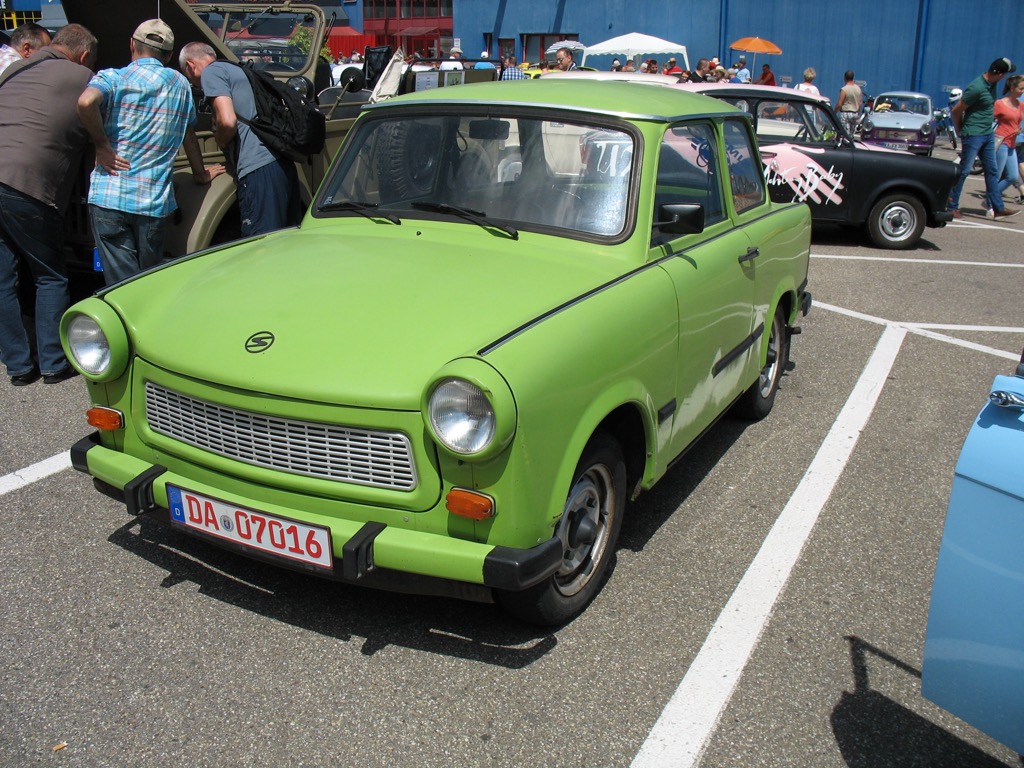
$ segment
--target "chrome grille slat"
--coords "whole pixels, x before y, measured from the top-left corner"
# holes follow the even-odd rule
[[[222,456],[254,465],[311,477],[402,491],[414,490],[417,481],[409,438],[402,433],[370,430],[296,420],[244,411],[214,404],[147,382],[145,387],[147,416],[150,427],[154,432]]]

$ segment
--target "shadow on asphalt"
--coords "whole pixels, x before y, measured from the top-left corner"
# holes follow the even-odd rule
[[[1008,768],[1005,764],[962,740],[879,692],[870,688],[868,672],[868,654],[893,665],[919,679],[920,671],[857,637],[848,636],[855,687],[854,692],[844,691],[831,716],[832,729],[846,765],[854,768]]]
[[[880,251],[870,240],[865,230],[861,227],[844,226],[832,224],[821,224],[816,223],[813,228],[811,248],[813,253],[816,246],[821,246],[845,248],[850,250],[859,249]],[[915,252],[925,251],[940,252],[941,248],[927,238],[930,233],[936,230],[926,228],[920,240],[914,247],[906,251],[882,251],[896,257],[906,256],[912,258]]]
[[[547,654],[558,645],[553,633],[511,620],[494,605],[386,592],[327,580],[263,564],[206,543],[170,528],[165,510],[137,516],[109,536],[108,541],[168,572],[160,586],[168,588],[187,581],[197,585],[201,594],[259,615],[348,643],[365,637],[360,652],[369,656],[391,645],[509,668],[524,668]]]

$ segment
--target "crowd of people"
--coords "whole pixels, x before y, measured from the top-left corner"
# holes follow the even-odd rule
[[[172,181],[175,158],[183,147],[196,184],[207,184],[226,171],[235,179],[243,236],[256,235],[298,222],[298,181],[294,164],[274,155],[248,126],[256,113],[253,91],[240,67],[218,60],[214,49],[201,41],[183,46],[177,62],[171,60],[176,41],[168,24],[154,18],[138,25],[129,42],[125,66],[95,72],[99,42],[89,30],[77,23],[64,26],[53,36],[33,23],[18,28],[0,54],[0,358],[13,386],[26,386],[40,379],[51,385],[75,375],[62,350],[58,325],[70,301],[63,243],[63,218],[88,145],[94,148],[96,162],[89,179],[89,217],[105,282],[112,285],[164,259],[164,234],[169,215],[177,209]],[[214,136],[227,164],[205,165],[194,127],[197,117],[191,87],[201,88],[212,105]],[[35,284],[35,353],[24,324],[19,299],[19,278],[24,268]]]
[[[162,261],[167,218],[176,208],[172,180],[174,160],[183,148],[196,184],[208,184],[221,173],[230,173],[236,184],[243,236],[256,235],[298,222],[298,180],[294,163],[274,155],[248,126],[256,111],[253,91],[240,67],[218,59],[215,49],[202,41],[185,44],[173,69],[174,34],[162,20],[142,21],[130,40],[124,67],[94,72],[99,44],[95,36],[79,24],[69,24],[52,37],[44,27],[30,23],[18,28],[0,49],[0,357],[12,384],[57,383],[75,375],[61,348],[58,324],[70,301],[63,249],[63,218],[86,148],[91,144],[96,155],[88,192],[89,217],[106,284],[111,285]],[[1002,194],[1012,186],[1024,204],[1022,120],[1024,81],[1008,58],[1000,58],[966,87],[951,115],[964,143],[959,176],[948,203],[955,219],[962,216],[959,204],[964,182],[978,156],[985,170],[987,216],[1002,219],[1018,212],[1005,207]],[[685,82],[726,82],[777,85],[768,63],[755,80],[741,54],[728,69],[715,58],[700,58],[693,70],[681,69],[673,56],[662,65],[656,60],[613,62],[612,70],[666,74]],[[212,105],[214,138],[225,157],[225,165],[205,165],[194,128],[197,117],[190,88],[200,88]],[[849,70],[835,107],[850,129],[862,110],[864,95]],[[24,265],[35,284],[35,355],[21,316],[18,283]],[[495,68],[486,50],[471,64],[456,45],[446,59],[420,63],[440,70]],[[555,53],[555,68],[567,73],[578,69],[573,49],[564,46]],[[500,80],[526,79],[527,75],[512,56],[502,59]],[[818,94],[815,69],[807,68],[797,90]],[[1000,99],[997,84],[1007,78]],[[546,61],[540,62],[541,74],[550,69]]]

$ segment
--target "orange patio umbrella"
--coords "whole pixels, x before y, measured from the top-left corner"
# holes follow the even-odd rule
[[[771,41],[756,37],[745,37],[733,42],[730,46],[730,50],[736,50],[745,52],[749,52],[754,54],[752,66],[756,65],[756,57],[757,53],[778,55],[783,51]]]

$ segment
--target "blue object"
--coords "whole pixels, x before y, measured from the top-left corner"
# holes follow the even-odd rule
[[[989,404],[983,408],[966,439],[956,469],[934,580],[922,668],[922,695],[1017,752],[1024,753],[1024,471],[1024,375],[995,377]]]
[[[98,247],[94,247],[93,258],[93,270],[96,272],[103,272],[103,267],[102,262],[100,256]]]

